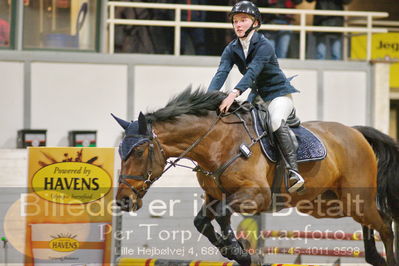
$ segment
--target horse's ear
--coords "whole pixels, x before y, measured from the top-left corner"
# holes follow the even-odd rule
[[[126,130],[130,124],[130,122],[124,120],[115,116],[115,115],[111,113],[112,117],[116,120],[121,127]]]
[[[147,135],[148,131],[147,133],[147,124],[145,116],[141,111],[138,118],[139,128],[139,134],[143,135]]]

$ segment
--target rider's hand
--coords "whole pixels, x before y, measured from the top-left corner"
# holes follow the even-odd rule
[[[234,91],[232,92],[230,92],[228,96],[224,99],[219,107],[219,110],[223,113],[229,112],[228,111],[230,107],[234,101],[234,99],[240,94]]]

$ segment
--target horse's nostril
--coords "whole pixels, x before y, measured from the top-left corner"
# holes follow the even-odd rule
[[[128,197],[124,197],[123,199],[122,197],[121,203],[123,207],[128,208],[129,208],[132,203],[131,199]]]
[[[116,201],[117,206],[121,208],[122,211],[129,211],[131,207],[132,203],[131,199],[128,197],[124,197],[121,199]]]
[[[133,199],[129,197],[124,197],[116,201],[116,205],[119,206],[122,211],[126,211],[127,212],[131,211],[135,211],[142,207],[142,201],[139,199]]]

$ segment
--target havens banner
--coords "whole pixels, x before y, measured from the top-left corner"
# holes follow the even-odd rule
[[[112,186],[111,177],[104,169],[97,165],[81,162],[63,162],[59,163],[56,163],[43,167],[32,176],[32,190],[43,199],[57,203],[68,204],[77,204],[86,203],[98,200],[108,193]]]
[[[111,235],[103,233],[112,231],[112,212],[115,148],[81,148],[76,147],[54,148],[37,147],[28,149],[28,190],[25,213],[26,219],[26,255],[25,263],[37,265],[52,263],[78,264],[83,265],[89,263],[101,264],[105,265],[111,263]]]

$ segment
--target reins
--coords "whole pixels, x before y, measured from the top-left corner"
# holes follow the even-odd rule
[[[222,192],[226,194],[228,194],[225,190],[221,184],[220,179],[221,176],[224,172],[230,165],[234,163],[234,161],[243,156],[243,153],[240,151],[226,162],[214,171],[209,171],[205,170],[201,167],[198,164],[195,168],[191,169],[195,172],[199,172],[207,176],[208,176],[212,177],[214,181]],[[237,108],[234,112],[230,113],[235,115],[241,120],[238,122],[233,122],[230,124],[238,123],[242,123],[247,133],[251,140],[250,144],[245,146],[249,149],[254,145],[262,138],[266,135],[266,131],[263,134],[256,138],[252,137],[246,122],[236,111],[238,110]]]
[[[268,133],[265,132],[258,137],[253,137],[246,122],[238,112],[239,110],[245,108],[241,105],[232,112],[226,114],[220,113],[210,126],[206,132],[195,141],[186,149],[173,161],[167,161],[166,156],[161,144],[154,133],[152,131],[152,126],[149,122],[149,129],[150,135],[146,136],[149,140],[149,153],[148,157],[146,175],[139,176],[127,175],[119,175],[119,182],[126,185],[140,198],[146,193],[149,188],[155,181],[172,167],[181,167],[190,169],[195,172],[203,174],[212,177],[217,186],[223,193],[227,193],[221,184],[220,179],[225,170],[239,158],[245,155],[241,150],[238,153],[228,160],[214,171],[208,171],[204,169],[192,160],[188,159],[195,165],[195,168],[177,163],[182,159],[190,152],[210,134],[218,122],[221,120],[225,123],[229,124],[233,124],[237,123],[242,124],[246,132],[251,139],[251,143],[244,146],[249,149]],[[163,171],[160,176],[151,180],[152,175],[152,171],[154,151],[154,140],[156,141],[162,155],[165,160],[166,164],[170,164]],[[139,181],[144,181],[141,191],[135,188],[125,180],[127,179],[131,179]],[[239,121],[237,122],[225,122],[222,118],[233,114],[238,117]]]
[[[170,165],[163,171],[161,175],[167,171],[172,167],[174,167],[178,166],[182,167],[184,165],[178,165],[177,162],[178,162],[182,159],[191,151],[206,137],[207,137],[216,125],[219,120],[221,119],[222,115],[223,114],[219,114],[216,120],[212,123],[210,127],[205,134],[201,136],[192,144],[178,157],[173,161],[167,161]],[[193,170],[195,168],[191,168],[187,166],[185,166],[183,167],[189,168]]]
[[[239,152],[218,168],[214,171],[208,171],[204,169],[193,161],[194,160],[188,159],[196,166],[193,167],[177,164],[186,154],[195,148],[212,130],[216,125],[219,120],[221,120],[225,123],[231,124],[238,123],[242,124],[244,128],[251,140],[251,143],[247,146],[249,149],[268,133],[266,132],[256,138],[251,135],[249,128],[246,122],[238,112],[239,110],[245,108],[241,105],[231,113],[225,114],[220,113],[217,118],[211,126],[206,133],[199,138],[182,153],[178,158],[173,161],[167,161],[170,165],[164,170],[162,174],[164,173],[172,167],[176,167],[177,166],[190,169],[195,172],[198,172],[207,176],[211,176],[218,187],[223,193],[227,194],[227,193],[221,184],[220,178],[224,171],[239,158],[243,156],[242,152]],[[239,122],[225,122],[222,118],[234,114],[239,118]]]

